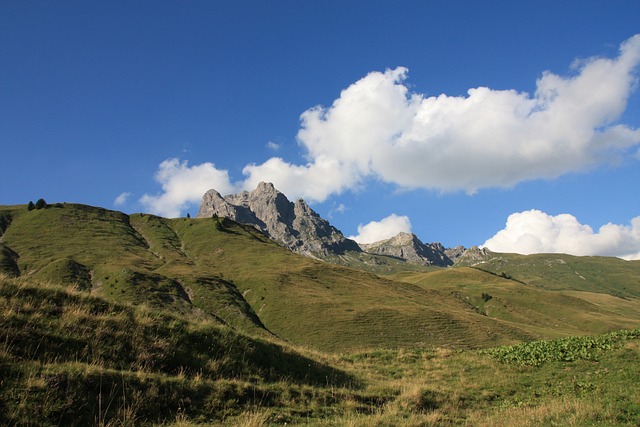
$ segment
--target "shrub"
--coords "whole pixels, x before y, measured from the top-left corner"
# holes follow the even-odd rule
[[[557,361],[570,362],[578,360],[584,360],[597,361],[599,353],[616,347],[626,340],[640,338],[640,329],[633,330],[623,330],[602,335],[596,336],[566,337],[553,340],[533,341],[515,345],[498,347],[482,351],[503,362],[519,365],[538,366],[547,362]]]
[[[0,234],[4,233],[10,224],[12,220],[11,214],[8,212],[0,212]]]
[[[221,217],[214,213],[211,218],[214,220],[214,226],[216,229],[221,231],[225,229],[226,225],[225,221],[225,217]]]
[[[38,199],[35,205],[35,208],[38,209],[42,209],[47,207],[47,205],[46,201],[42,198]]]

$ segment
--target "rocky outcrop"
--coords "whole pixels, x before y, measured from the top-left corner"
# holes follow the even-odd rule
[[[415,234],[400,233],[393,238],[370,244],[358,244],[354,241],[346,238],[342,233],[319,215],[301,199],[293,203],[270,183],[261,182],[255,190],[223,196],[214,189],[208,191],[204,194],[197,217],[208,218],[214,215],[225,217],[240,223],[252,225],[275,241],[295,252],[320,259],[331,259],[336,255],[341,255],[348,251],[363,252],[396,258],[411,264],[444,267],[452,265],[455,259],[461,256],[465,250],[462,246],[447,250],[439,243],[424,244]]]
[[[234,195],[222,196],[214,189],[207,191],[203,197],[197,217],[201,218],[215,215],[228,218],[240,223],[251,224],[271,238],[293,251],[309,256],[322,258],[328,255],[342,254],[346,251],[360,251],[360,247],[353,241],[347,238],[338,230],[309,207],[301,198],[294,203],[290,201],[270,183],[261,182],[256,189],[250,192],[246,191]]]
[[[447,256],[445,248],[439,243],[424,244],[415,234],[402,232],[392,238],[369,244],[359,244],[364,251],[369,253],[394,257],[404,260],[409,263],[427,266],[437,266],[444,267],[452,265],[453,261]]]
[[[462,253],[456,260],[456,265],[465,266],[472,266],[480,264],[489,260],[494,257],[494,253],[486,248],[481,248],[477,246],[473,246]]]
[[[460,257],[465,253],[467,249],[463,246],[459,245],[460,246],[456,246],[453,248],[446,248],[445,251],[446,256],[454,262],[454,265]]]

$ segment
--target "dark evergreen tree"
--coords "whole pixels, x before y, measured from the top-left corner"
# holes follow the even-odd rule
[[[0,212],[0,235],[5,232],[12,220],[11,214],[8,212]]]
[[[27,207],[28,211],[31,211],[35,209],[35,207],[34,203],[31,201],[30,200]]]
[[[225,223],[225,217],[220,217],[216,214],[214,213],[212,216],[212,218],[214,222],[214,227],[218,230],[224,230],[226,224]]]
[[[38,209],[42,209],[47,207],[47,205],[46,201],[42,198],[38,199],[35,205],[35,208]]]

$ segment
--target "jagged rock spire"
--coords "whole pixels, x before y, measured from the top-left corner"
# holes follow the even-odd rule
[[[255,190],[222,197],[215,189],[209,190],[203,197],[197,217],[210,217],[214,214],[226,217],[241,223],[251,224],[274,240],[294,251],[310,256],[321,257],[331,254],[339,254],[349,250],[361,251],[357,243],[344,237],[342,233],[330,224],[314,211],[301,199],[294,203],[290,201],[270,183],[260,182]]]
[[[425,244],[413,233],[401,232],[392,238],[369,244],[360,244],[361,248],[368,253],[390,256],[405,260],[409,263],[428,266],[432,265],[444,267],[452,265],[453,261],[446,255],[444,247],[438,243]]]

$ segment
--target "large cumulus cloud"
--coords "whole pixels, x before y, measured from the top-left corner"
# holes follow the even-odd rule
[[[538,78],[534,95],[514,90],[494,90],[484,87],[468,89],[467,96],[428,96],[411,92],[405,82],[409,71],[401,67],[383,72],[372,72],[343,91],[330,107],[315,107],[303,113],[298,139],[307,154],[308,164],[291,165],[278,158],[278,168],[274,169],[274,159],[245,169],[248,182],[258,182],[266,176],[278,185],[277,181],[315,182],[311,177],[321,173],[330,177],[321,185],[298,187],[296,194],[318,201],[363,183],[366,178],[373,177],[406,188],[421,188],[472,193],[486,187],[509,187],[526,180],[557,177],[568,172],[581,171],[619,157],[640,143],[640,130],[616,122],[624,111],[637,79],[635,71],[640,60],[640,34],[622,43],[618,58],[591,58],[575,62],[573,75],[563,77],[548,71]]]
[[[526,180],[551,179],[570,172],[583,171],[637,151],[640,143],[640,130],[618,122],[637,83],[637,68],[640,61],[640,35],[636,35],[621,44],[616,58],[590,58],[576,61],[569,76],[563,76],[547,71],[541,74],[533,94],[511,90],[496,90],[485,87],[470,88],[465,96],[429,96],[411,91],[406,83],[408,69],[400,67],[382,72],[372,72],[343,90],[330,107],[317,106],[303,112],[297,138],[306,160],[301,164],[292,163],[276,156],[261,164],[249,163],[243,170],[244,178],[232,183],[227,172],[209,163],[191,166],[170,158],[161,165],[156,177],[164,192],[158,195],[144,195],[140,202],[152,212],[176,214],[190,203],[196,202],[206,189],[215,188],[222,193],[239,189],[253,189],[261,181],[271,182],[289,197],[321,202],[333,195],[364,187],[369,179],[381,180],[403,189],[431,189],[442,192],[459,191],[470,193],[489,187],[509,187]]]
[[[508,217],[505,228],[486,241],[483,245],[493,251],[498,252],[512,252],[524,254],[541,253],[566,253],[576,255],[590,255],[613,256],[628,259],[640,259],[640,216],[633,218],[628,226],[608,223],[602,226],[596,233],[590,226],[582,224],[573,216],[569,214],[562,214],[554,216],[538,210],[531,210],[512,214]]]

